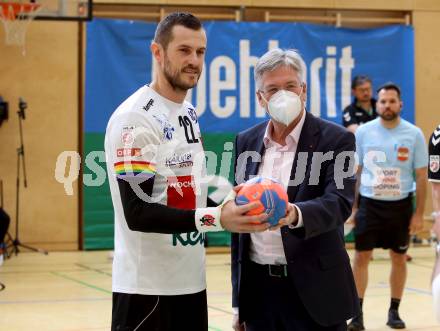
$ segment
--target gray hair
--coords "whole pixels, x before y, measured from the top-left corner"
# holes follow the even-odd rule
[[[272,71],[276,69],[281,66],[288,66],[298,72],[302,84],[305,82],[306,66],[304,61],[298,51],[294,49],[283,50],[279,48],[276,48],[269,51],[262,56],[258,61],[255,67],[254,71],[254,75],[256,83],[257,88],[260,89],[262,84],[261,79],[264,73],[268,71]]]

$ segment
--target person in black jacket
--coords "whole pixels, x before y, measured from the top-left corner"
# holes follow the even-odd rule
[[[275,178],[286,187],[289,200],[288,215],[280,221],[284,226],[256,234],[232,234],[231,253],[234,319],[233,326],[235,330],[260,331],[290,330],[301,331],[338,331],[347,329],[346,321],[359,312],[359,303],[349,259],[345,246],[342,227],[350,213],[355,190],[354,161],[346,163],[346,156],[352,156],[349,160],[354,159],[355,139],[353,134],[338,125],[315,117],[305,110],[306,89],[304,61],[295,50],[273,49],[260,58],[255,67],[255,77],[258,100],[270,115],[271,119],[238,134],[235,143],[235,176],[237,185],[255,175]]]
[[[359,75],[361,76],[355,76],[352,81],[351,87],[354,98],[353,102],[344,109],[342,118],[344,127],[345,127],[350,131],[354,133],[359,126],[377,117],[376,108],[376,100],[372,96],[372,84],[371,79],[367,76]]]

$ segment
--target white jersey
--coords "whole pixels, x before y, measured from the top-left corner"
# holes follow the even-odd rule
[[[154,202],[181,209],[193,209],[206,207],[207,186],[200,183],[206,172],[202,142],[197,117],[193,106],[189,103],[177,104],[161,96],[147,85],[137,91],[119,106],[110,119],[106,130],[105,147],[108,174],[115,215],[115,248],[113,266],[113,292],[152,295],[176,295],[200,292],[206,288],[205,267],[204,233],[196,232],[181,234],[144,233],[130,230],[125,219],[117,178],[134,178],[142,180],[154,176],[154,183],[152,197],[142,196],[142,191],[137,195],[145,201]]]

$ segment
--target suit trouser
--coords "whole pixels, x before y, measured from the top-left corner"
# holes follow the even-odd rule
[[[246,331],[343,331],[348,329],[345,321],[338,325],[327,327],[322,326],[314,321],[305,308],[291,280],[287,277],[278,277],[270,276],[267,267],[251,262],[247,262],[246,266],[243,270],[242,286],[245,287],[243,295],[248,297],[240,297],[240,310],[241,318],[245,323],[246,327]],[[242,307],[244,301],[247,307]]]

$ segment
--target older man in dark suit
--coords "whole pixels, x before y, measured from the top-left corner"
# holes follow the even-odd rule
[[[309,331],[338,331],[347,329],[346,321],[358,313],[359,304],[349,259],[344,245],[343,224],[350,214],[354,195],[354,160],[355,142],[354,135],[343,128],[315,117],[305,110],[306,90],[304,61],[295,50],[274,49],[262,56],[255,67],[255,76],[258,100],[268,113],[271,119],[239,134],[236,139],[236,179],[237,185],[256,175],[275,178],[286,187],[290,203],[286,217],[280,221],[280,225],[268,231],[257,234],[232,234],[232,272],[234,319],[233,326],[235,330],[260,331],[300,330]]]

